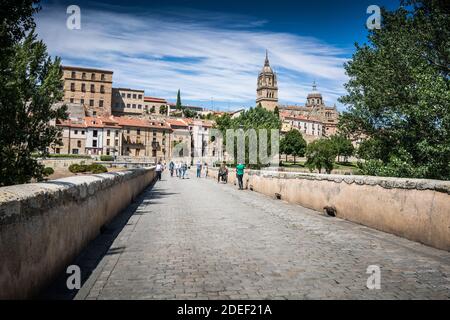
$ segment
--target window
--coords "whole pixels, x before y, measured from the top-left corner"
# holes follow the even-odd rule
[[[130,130],[131,129],[127,128],[127,134],[130,134]]]
[[[80,99],[80,103],[83,104],[84,104],[84,99]]]
[[[140,94],[138,97],[138,99],[142,99],[142,95]]]
[[[96,111],[93,111],[93,115],[94,117],[98,114],[97,113]]]
[[[86,92],[86,85],[83,83],[81,86],[81,90],[82,92]]]
[[[136,104],[132,104],[132,108],[135,109],[136,109]]]
[[[60,149],[58,148],[56,148],[55,151],[56,154],[60,154]]]
[[[93,130],[93,137],[97,137],[98,135],[98,131],[97,130]]]
[[[105,74],[101,74],[101,80],[104,81],[105,79]]]
[[[119,135],[119,130],[116,130],[115,132],[115,136],[118,137]]]
[[[73,71],[71,73],[71,78],[76,78],[76,73],[77,72]]]
[[[74,98],[70,98],[70,103],[74,103]]]
[[[82,129],[81,134],[84,135],[85,133],[84,129],[83,131]]]
[[[142,105],[139,104],[138,107],[138,109],[142,109]]]
[[[77,135],[78,134],[78,130],[74,130],[74,134]]]
[[[136,99],[137,97],[137,95],[135,94],[133,94],[133,99]]]
[[[92,146],[95,148],[97,147],[97,140],[93,140]]]
[[[115,142],[115,146],[118,146],[119,144],[119,140],[116,139]]]
[[[156,150],[152,150],[152,156],[155,157],[157,156]]]
[[[110,146],[110,139],[107,139],[107,146]]]
[[[154,138],[157,134],[154,130],[153,133]]]
[[[127,95],[127,98],[131,98],[131,94],[129,92]]]
[[[91,76],[91,80],[95,80],[96,76],[95,78],[95,73],[92,73]]]
[[[126,94],[125,93],[121,93],[121,95],[124,99],[126,96]]]
[[[90,99],[89,104],[92,108],[94,105],[94,100],[92,99]]]
[[[78,154],[78,149],[72,149],[72,154]]]
[[[93,84],[91,84],[90,89],[91,92],[94,93],[95,93],[95,85]]]
[[[77,147],[80,148],[81,148],[81,142],[79,139],[77,142]]]
[[[137,129],[137,135],[140,135],[141,131],[140,129]]]
[[[103,107],[104,106],[104,102],[105,101],[101,100],[99,102],[99,107]]]
[[[71,87],[70,87],[72,92],[76,91],[75,90],[75,83],[71,83]]]
[[[86,79],[86,74],[84,71],[82,74],[82,79]]]
[[[132,106],[129,104],[127,104],[127,108],[130,108]]]
[[[110,134],[110,130],[107,130],[107,135],[109,138]]]
[[[104,85],[101,85],[100,87],[100,91],[101,93],[105,93]]]

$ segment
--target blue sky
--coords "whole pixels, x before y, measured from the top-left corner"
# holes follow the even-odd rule
[[[355,42],[364,43],[367,35],[365,25],[368,15],[365,10],[373,3],[393,10],[399,3],[391,0],[293,1],[280,0],[238,1],[193,0],[113,1],[61,1],[44,0],[42,4],[43,9],[36,17],[38,34],[46,42],[50,54],[60,56],[64,64],[103,68],[114,71],[114,86],[146,90],[147,95],[166,98],[170,101],[175,101],[177,89],[181,90],[183,103],[224,110],[255,106],[256,78],[264,63],[265,49],[269,51],[270,63],[278,75],[280,104],[303,104],[314,80],[328,105],[336,103],[341,111],[345,108],[337,103],[338,97],[345,93],[343,86],[347,79],[342,64],[352,56]],[[66,8],[74,3],[81,8],[81,30],[70,30],[66,28]]]

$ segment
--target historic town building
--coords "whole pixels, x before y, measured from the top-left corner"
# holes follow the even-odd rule
[[[286,121],[292,121],[293,117],[303,121],[302,127],[297,127],[304,132],[304,126],[307,121],[320,123],[321,130],[320,131],[320,135],[317,134],[317,127],[314,133],[313,137],[330,136],[336,134],[339,114],[335,105],[331,107],[325,105],[323,98],[321,93],[317,91],[317,87],[314,81],[312,92],[308,94],[306,102],[304,106],[279,106],[280,114]]]
[[[266,55],[264,66],[259,74],[257,82],[257,90],[256,105],[261,104],[262,107],[268,110],[273,111],[278,104],[278,97],[277,76],[272,69],[270,65],[267,50]]]
[[[113,71],[78,67],[62,66],[64,85],[64,103],[77,104],[83,107],[88,116],[106,116],[111,115],[112,81]]]
[[[144,90],[140,90],[127,88],[112,88],[112,110],[113,114],[118,115],[141,115],[145,112],[144,107]]]

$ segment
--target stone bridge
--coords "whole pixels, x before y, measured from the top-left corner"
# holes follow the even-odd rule
[[[316,211],[250,190],[239,191],[233,184],[218,184],[214,179],[196,178],[192,172],[186,180],[164,174],[162,180],[144,190],[127,209],[118,214],[78,256],[64,265],[77,264],[82,270],[82,285],[80,291],[69,291],[66,286],[67,274],[63,273],[50,287],[36,294],[41,298],[80,299],[450,299],[450,252],[441,250]],[[380,288],[368,289],[368,266],[380,267]]]

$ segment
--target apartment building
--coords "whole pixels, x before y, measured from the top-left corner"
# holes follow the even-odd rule
[[[155,161],[166,161],[170,158],[169,149],[171,128],[164,122],[156,121],[152,121],[141,119],[122,117],[117,117],[118,124],[122,127],[122,156],[143,157],[151,157],[155,159]]]
[[[167,124],[171,127],[172,131],[171,136],[170,152],[171,158],[187,162],[190,162],[191,157],[192,145],[192,137],[191,132],[187,123],[181,119],[174,119],[170,118],[166,120]]]
[[[147,115],[148,114],[167,116],[169,115],[169,109],[167,101],[165,99],[153,97],[144,97],[144,104]]]
[[[88,116],[107,116],[111,115],[112,78],[113,76],[113,71],[89,68],[66,66],[62,66],[64,85],[64,103],[79,104],[83,106]]]
[[[86,140],[86,133],[87,129],[84,120],[80,121],[72,120],[67,120],[63,121],[58,121],[55,125],[61,128],[61,137],[60,141],[61,145],[51,145],[49,151],[50,153],[61,154],[85,154]]]
[[[145,113],[144,102],[144,90],[131,89],[127,88],[112,88],[112,110],[114,114],[118,116],[125,115],[131,115],[129,116],[137,115],[141,115]]]

